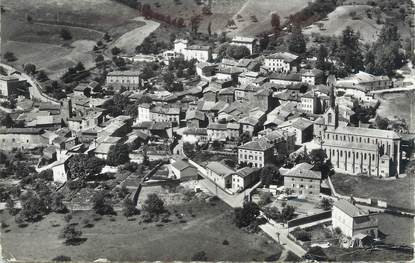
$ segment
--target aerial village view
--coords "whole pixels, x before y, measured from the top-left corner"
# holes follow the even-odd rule
[[[1,0],[0,120],[0,262],[95,262],[190,261],[279,262],[412,261],[414,256],[415,176],[415,96],[414,3],[409,0],[43,0]]]

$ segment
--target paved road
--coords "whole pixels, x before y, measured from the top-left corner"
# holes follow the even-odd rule
[[[14,76],[18,78],[20,79],[18,80],[26,80],[30,86],[29,85],[29,89],[30,97],[38,100],[44,102],[49,102],[55,104],[59,104],[59,101],[44,94],[41,89],[41,85],[34,79],[30,76],[25,73],[20,71],[15,68],[0,62],[0,66],[4,67],[8,72],[10,74],[16,71],[20,73],[21,74],[15,74]]]
[[[289,250],[293,252],[295,254],[300,257],[303,257],[306,253],[306,252],[302,247],[298,245],[293,241],[288,238],[288,229],[281,225],[282,224],[271,222],[273,221],[268,221],[266,224],[260,225],[260,228],[272,238],[281,244],[285,250]]]
[[[243,192],[239,194],[232,195],[226,192],[219,187],[216,186],[213,182],[208,179],[203,179],[199,181],[200,188],[201,187],[207,190],[213,194],[216,195],[222,200],[233,208],[240,207],[242,207],[245,195],[245,193]]]
[[[306,253],[304,249],[293,241],[288,238],[288,229],[281,224],[269,220],[266,224],[261,225],[260,228],[273,239],[281,244],[285,250],[290,250],[299,257],[303,257]],[[245,196],[249,196],[250,192],[259,186],[260,182],[248,189],[241,193],[232,195],[226,192],[219,187],[218,187],[210,180],[205,178],[199,181],[199,185],[203,188],[214,194],[233,208],[242,206],[245,198]],[[284,253],[284,257],[287,255]]]

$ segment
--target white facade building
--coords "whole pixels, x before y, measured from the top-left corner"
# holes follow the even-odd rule
[[[237,36],[232,39],[231,45],[242,46],[244,46],[248,48],[251,54],[253,53],[257,42],[255,38],[249,37],[243,37]]]

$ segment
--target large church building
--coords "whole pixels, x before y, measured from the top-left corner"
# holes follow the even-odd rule
[[[401,138],[396,132],[392,131],[339,125],[338,114],[338,109],[335,103],[334,92],[332,88],[332,93],[330,97],[330,106],[323,116],[324,124],[324,128],[322,134],[323,148],[331,162],[336,172],[355,175],[364,174],[371,176],[384,177],[394,176],[400,173],[401,149]]]
[[[324,140],[323,147],[327,155],[331,160],[333,166],[336,171],[348,174],[364,174],[381,177],[387,177],[396,175],[400,169],[400,151],[401,137],[394,132],[382,130],[354,127],[338,127],[332,131],[328,130],[324,133],[323,140]]]

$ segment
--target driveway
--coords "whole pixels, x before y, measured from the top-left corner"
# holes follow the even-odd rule
[[[282,224],[271,222],[273,221],[268,221],[266,224],[260,225],[260,228],[272,238],[278,242],[283,246],[285,250],[289,250],[291,251],[295,254],[300,257],[303,257],[306,253],[306,252],[302,247],[298,245],[293,241],[288,238],[288,229],[281,225]]]

